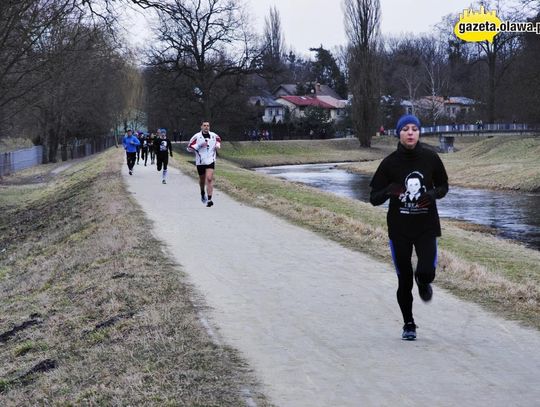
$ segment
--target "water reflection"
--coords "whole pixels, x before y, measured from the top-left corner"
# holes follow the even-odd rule
[[[497,230],[501,236],[523,242],[530,247],[540,250],[540,194],[528,194],[463,188],[451,186],[450,191],[446,197],[437,203],[441,217],[457,219],[491,227]],[[371,179],[371,175],[354,174],[338,168],[336,163],[324,164],[293,165],[259,168],[256,171],[291,181],[299,182],[335,194],[364,201],[369,201],[369,183]]]

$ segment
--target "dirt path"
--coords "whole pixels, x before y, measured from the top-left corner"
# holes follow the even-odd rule
[[[494,316],[437,288],[431,305],[422,304],[415,291],[415,318],[419,326],[417,342],[405,342],[400,339],[402,321],[395,298],[396,278],[392,268],[286,222],[264,211],[238,203],[219,191],[214,194],[215,207],[205,208],[199,200],[198,184],[193,180],[170,167],[168,184],[162,185],[155,167],[136,166],[134,176],[129,176],[124,165],[122,169],[129,189],[155,226],[154,234],[167,244],[176,261],[181,264],[213,310],[209,318],[221,341],[238,349],[243,353],[264,385],[264,391],[277,406],[337,406],[537,406],[540,399],[540,334]]]

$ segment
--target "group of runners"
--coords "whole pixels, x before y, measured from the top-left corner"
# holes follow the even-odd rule
[[[126,152],[126,158],[129,175],[133,175],[135,164],[139,165],[141,159],[146,167],[149,154],[152,166],[156,161],[156,168],[158,172],[162,171],[161,178],[162,185],[167,183],[169,156],[173,157],[172,142],[168,137],[166,129],[160,128],[155,133],[149,134],[138,132],[134,133],[131,129],[127,130],[126,134],[123,139],[123,145]],[[221,138],[215,133],[210,131],[210,122],[205,120],[201,124],[201,130],[197,133],[193,135],[188,144],[187,150],[195,154],[197,171],[199,176],[199,181],[201,197],[201,202],[208,207],[213,207],[213,184],[215,163],[217,151],[221,146]]]
[[[396,127],[396,136],[400,138],[396,150],[381,161],[371,181],[370,202],[374,205],[380,205],[389,200],[387,223],[390,248],[398,279],[397,300],[404,322],[401,338],[405,340],[415,340],[417,327],[412,313],[413,297],[412,290],[416,281],[419,296],[425,303],[432,299],[433,291],[431,285],[434,279],[437,262],[437,238],[441,236],[441,229],[436,200],[444,197],[448,191],[448,177],[443,164],[436,152],[419,142],[421,127],[419,119],[412,115],[404,115],[398,121]],[[186,149],[195,154],[202,203],[209,207],[213,206],[213,179],[217,149],[221,148],[221,138],[210,130],[210,122],[203,121],[199,132],[192,136]],[[162,182],[166,183],[168,151],[172,157],[172,148],[164,130],[160,128],[155,142],[145,143],[144,139],[141,146],[153,146],[157,159],[157,168],[159,172],[163,166]],[[129,131],[124,138],[124,147],[126,148],[129,173],[132,174],[134,164],[137,157],[137,147],[141,141]],[[413,248],[417,256],[417,264],[413,271],[412,256]],[[143,158],[146,166],[147,153],[143,149]]]

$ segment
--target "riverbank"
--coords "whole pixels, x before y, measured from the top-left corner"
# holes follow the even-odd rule
[[[268,405],[263,396],[255,391],[257,386],[248,366],[235,349],[217,344],[202,322],[206,311],[205,303],[189,284],[181,267],[175,264],[162,243],[151,234],[152,226],[127,191],[121,176],[123,152],[116,149],[109,150],[85,160],[71,161],[69,167],[51,164],[32,168],[5,178],[0,185],[0,304],[0,359],[0,405],[135,405],[156,406],[171,405],[238,406],[246,403],[245,388],[252,390],[248,396],[260,406]]]
[[[358,140],[353,138],[341,138],[343,139],[320,140],[296,140],[249,142],[224,142],[218,155],[245,168],[249,168],[278,165],[289,165],[313,163],[371,161],[385,156],[396,146],[386,143],[381,143],[369,149],[361,148]]]
[[[500,136],[496,137],[466,137],[456,138],[455,143],[456,153],[440,154],[449,175],[451,185],[474,188],[509,190],[528,192],[540,192],[540,140],[539,136]],[[392,137],[373,137],[371,149],[361,148],[356,139],[343,139],[304,141],[240,142],[230,143],[224,142],[220,155],[244,168],[260,167],[278,165],[301,164],[331,162],[348,162],[341,167],[349,171],[368,174],[373,174],[382,159],[396,148],[397,139]],[[422,141],[434,147],[438,146],[439,142],[437,137],[425,137]]]
[[[461,141],[456,138],[457,152],[448,154],[440,154],[449,176],[450,185],[472,188],[508,190],[527,192],[540,192],[540,136],[497,136],[489,138],[478,138],[470,139],[463,137]],[[380,163],[380,159],[374,161],[348,164],[344,168],[353,172],[372,174]],[[424,141],[431,145],[435,145],[435,140],[427,137]]]
[[[262,151],[252,152],[255,147],[250,147],[245,157],[241,156],[242,146],[236,146],[233,162],[219,159],[216,173],[216,186],[241,201],[253,206],[264,208],[292,222],[315,231],[350,248],[366,253],[392,264],[387,245],[386,222],[385,210],[365,203],[340,197],[311,188],[277,179],[242,168],[249,163],[256,163],[258,167],[272,164],[277,165],[275,155],[276,148],[266,146],[266,154]],[[458,222],[443,222],[443,236],[440,240],[439,267],[437,285],[448,289],[460,297],[478,303],[500,315],[519,320],[540,330],[540,253],[517,244],[461,226]],[[183,171],[195,176],[191,155],[182,155],[174,159]],[[321,157],[322,151],[309,155],[309,145],[300,145],[307,160],[313,162],[313,157]],[[331,150],[331,144],[322,142],[315,148]],[[220,156],[229,158],[228,149],[226,143]],[[334,151],[326,162],[334,161],[336,156]],[[289,164],[287,156],[282,164]],[[360,155],[363,151],[351,153]],[[266,155],[272,156],[268,161]]]

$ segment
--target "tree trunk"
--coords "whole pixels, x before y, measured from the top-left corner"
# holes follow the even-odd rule
[[[487,105],[488,121],[490,123],[494,123],[495,119],[495,102],[496,80],[496,53],[492,53],[487,55],[488,61],[488,72],[489,70],[488,79],[488,101]]]
[[[48,162],[55,163],[57,162],[58,142],[58,133],[55,132],[54,129],[50,128],[48,132],[46,147],[48,151]]]

